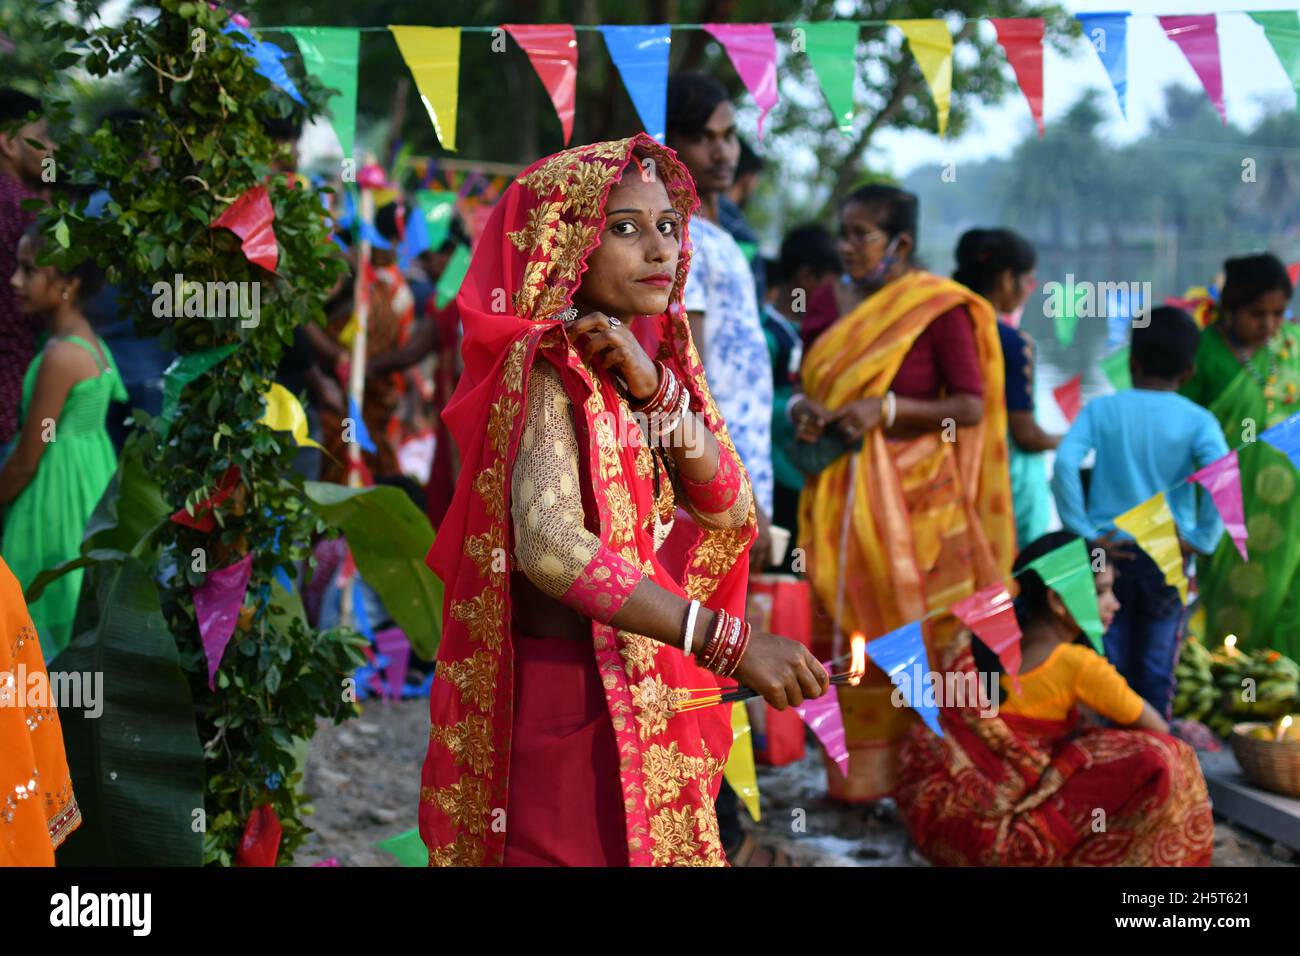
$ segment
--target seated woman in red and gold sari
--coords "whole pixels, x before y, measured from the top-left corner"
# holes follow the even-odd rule
[[[729,708],[681,709],[687,696],[732,675],[781,709],[825,692],[829,677],[811,654],[796,641],[747,630],[743,618],[748,549],[756,531],[752,492],[710,393],[680,305],[689,262],[688,218],[698,203],[688,173],[671,152],[642,133],[635,138],[571,149],[535,163],[511,185],[493,211],[457,299],[464,330],[464,373],[443,415],[463,458],[456,492],[429,557],[446,588],[443,632],[431,696],[431,740],[422,775],[420,829],[433,865],[725,865],[713,806],[732,739]],[[665,571],[656,554],[680,501],[700,528],[679,579]]]
[[[1210,863],[1214,829],[1205,782],[1193,749],[1168,734],[1168,726],[1103,656],[1081,642],[1081,631],[1059,596],[1034,571],[1022,571],[1029,563],[1074,539],[1067,531],[1039,537],[1016,558],[1019,588],[1014,607],[1022,631],[1020,680],[1000,677],[1001,706],[941,706],[942,740],[924,727],[912,728],[902,747],[896,802],[912,838],[926,858],[939,865],[1014,866],[1204,866]],[[998,658],[978,639],[963,631],[948,649],[943,672],[982,677],[1000,673]],[[1107,626],[1119,606],[1112,592],[1113,572],[1108,568],[1094,574],[1101,622]],[[1081,722],[1079,703],[1119,726],[1111,728]]]

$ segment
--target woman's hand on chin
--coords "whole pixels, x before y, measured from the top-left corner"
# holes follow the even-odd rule
[[[633,399],[643,401],[653,397],[659,386],[658,369],[632,333],[627,324],[598,311],[591,311],[566,324],[566,331],[588,362],[600,365],[616,373],[621,377]]]

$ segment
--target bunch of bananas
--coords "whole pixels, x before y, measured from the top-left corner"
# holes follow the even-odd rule
[[[1219,736],[1228,737],[1234,724],[1241,720],[1269,720],[1295,709],[1300,693],[1300,665],[1276,651],[1262,649],[1247,653],[1226,646],[1212,652],[1197,640],[1189,639],[1184,642],[1176,670],[1177,690],[1173,705],[1174,716],[1205,722]]]

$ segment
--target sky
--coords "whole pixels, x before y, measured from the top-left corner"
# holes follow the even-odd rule
[[[1174,82],[1200,91],[1201,83],[1178,47],[1165,36],[1155,15],[1217,13],[1225,105],[1229,123],[1249,128],[1269,109],[1295,107],[1295,91],[1262,32],[1245,12],[1226,13],[1230,10],[1296,10],[1296,4],[1269,0],[1247,0],[1249,7],[1195,0],[1067,0],[1062,5],[1071,13],[1128,10],[1132,15],[1128,21],[1128,120],[1123,117],[1101,61],[1082,36],[1075,41],[1072,56],[1062,56],[1048,46],[1044,62],[1044,120],[1048,124],[1065,113],[1088,86],[1103,90],[1112,116],[1102,133],[1118,144],[1137,138],[1161,109],[1163,88]],[[949,142],[923,130],[886,130],[873,139],[873,157],[900,178],[921,165],[950,160],[973,161],[1008,155],[1015,144],[1034,128],[1028,106],[1017,86],[1003,101],[977,107],[970,130]],[[986,23],[979,27],[993,36],[993,27]]]

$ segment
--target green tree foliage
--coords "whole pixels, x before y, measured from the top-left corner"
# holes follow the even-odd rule
[[[146,120],[126,131],[103,128],[57,152],[60,181],[103,185],[112,195],[102,218],[86,217],[84,200],[63,192],[45,216],[48,254],[64,268],[90,257],[121,290],[138,290],[131,308],[140,331],[182,354],[232,342],[239,347],[214,371],[183,390],[177,412],[167,421],[139,421],[134,447],[170,511],[194,506],[211,494],[231,467],[240,469],[236,490],[216,510],[217,525],[210,533],[165,520],[157,524],[161,609],[189,683],[206,765],[204,860],[230,865],[250,813],[269,800],[283,827],[280,862],[286,865],[305,836],[292,741],[313,735],[318,717],[338,721],[356,712],[343,687],[362,659],[359,638],[350,631],[313,632],[284,591],[273,590],[274,570],[309,560],[311,537],[327,527],[311,510],[292,465],[296,449],[289,434],[259,427],[264,395],[296,326],[321,319],[324,300],[344,270],[332,249],[319,193],[271,167],[278,150],[263,125],[290,110],[291,102],[254,71],[254,64],[220,32],[227,15],[203,2],[164,0],[149,18],[126,18],[119,26],[52,26],[87,75],[125,77]],[[210,690],[192,594],[208,574],[252,555],[252,578],[214,690]],[[167,317],[157,314],[155,284],[171,285],[179,273],[185,281],[260,284],[260,317],[255,325],[239,315]],[[261,183],[269,192],[280,253],[275,275],[247,261],[235,235],[209,226],[238,197]],[[325,97],[317,84],[299,85],[314,113]],[[55,117],[67,115],[68,103],[50,101]]]

